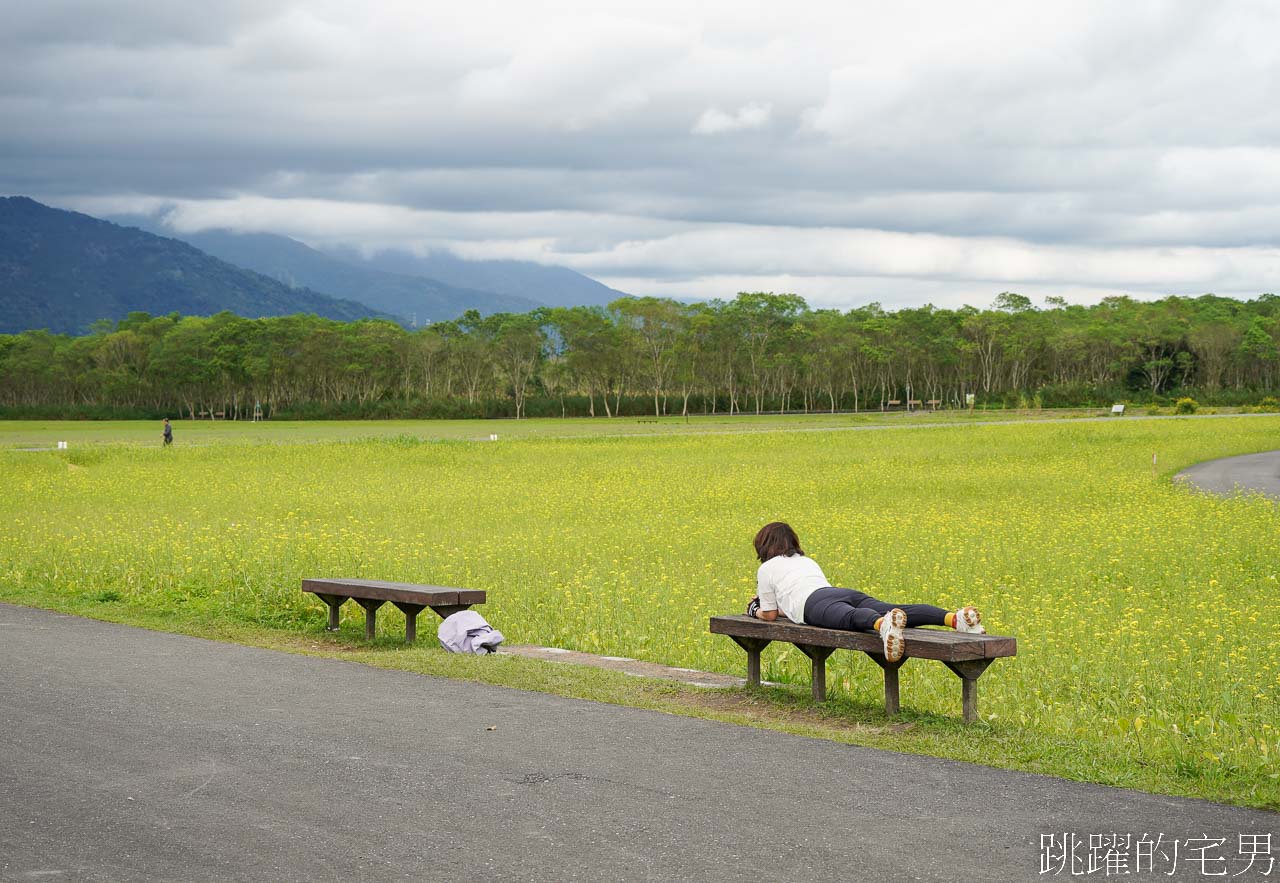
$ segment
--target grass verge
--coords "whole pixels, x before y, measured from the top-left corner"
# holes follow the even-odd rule
[[[1280,775],[1250,784],[1206,764],[1153,765],[1120,753],[1099,750],[1091,741],[1033,732],[1017,725],[987,720],[966,726],[959,718],[959,684],[956,688],[956,717],[913,711],[906,696],[902,713],[886,718],[882,706],[861,703],[837,694],[821,705],[812,701],[807,686],[798,684],[738,689],[709,689],[579,665],[549,662],[507,654],[483,657],[447,653],[425,637],[412,647],[393,637],[366,641],[357,623],[337,632],[300,633],[222,618],[210,618],[193,611],[160,614],[107,594],[59,597],[6,594],[6,602],[131,626],[319,658],[337,659],[383,668],[642,709],[776,731],[852,745],[934,757],[1123,788],[1280,811]]]

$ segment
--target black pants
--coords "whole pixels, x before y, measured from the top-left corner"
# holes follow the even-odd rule
[[[876,620],[896,607],[902,609],[907,617],[907,626],[944,625],[947,611],[935,606],[922,604],[893,604],[880,601],[864,593],[849,589],[830,587],[814,591],[805,602],[804,619],[806,624],[830,628],[855,631],[868,631],[873,629]]]

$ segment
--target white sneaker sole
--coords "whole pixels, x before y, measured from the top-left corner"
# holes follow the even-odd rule
[[[906,626],[906,614],[900,609],[895,608],[885,615],[885,621],[889,627],[882,626],[882,635],[885,659],[890,662],[896,662],[903,658],[905,651],[905,639],[902,631]]]
[[[961,633],[978,634],[985,634],[985,629],[981,624],[981,613],[973,607],[963,607],[956,612],[956,630]]]

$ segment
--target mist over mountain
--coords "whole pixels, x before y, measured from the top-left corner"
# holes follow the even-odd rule
[[[465,260],[445,251],[433,252],[424,256],[404,251],[388,250],[365,256],[354,250],[331,251],[334,255],[350,262],[387,272],[428,277],[450,285],[483,290],[529,299],[550,306],[604,305],[628,295],[568,268],[515,260]]]
[[[162,235],[173,236],[225,261],[270,277],[291,287],[305,287],[336,297],[347,298],[396,315],[419,325],[454,319],[470,308],[485,314],[500,312],[528,312],[542,303],[525,297],[449,284],[419,275],[386,272],[363,263],[355,263],[326,254],[287,236],[267,233],[243,233],[220,228],[189,233],[174,233],[149,216],[114,216],[113,220],[134,225]]]
[[[226,310],[248,318],[305,313],[347,321],[383,314],[361,303],[330,297],[305,288],[297,288],[219,259],[184,242],[69,211],[52,208],[25,197],[0,197],[0,334],[43,328],[56,333],[84,334],[97,319],[121,320],[134,310],[157,314],[211,315]]]

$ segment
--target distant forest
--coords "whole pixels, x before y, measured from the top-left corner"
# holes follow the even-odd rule
[[[11,417],[194,417],[204,413],[246,419],[258,402],[269,417],[497,417],[731,413],[867,410],[915,400],[959,408],[971,392],[980,407],[1106,406],[1114,401],[1161,402],[1185,393],[1204,403],[1249,404],[1280,389],[1280,297],[1268,293],[1247,302],[1210,295],[1144,302],[1121,296],[1083,307],[1050,297],[1041,309],[1019,294],[1003,293],[987,310],[920,308],[887,311],[875,304],[848,311],[814,310],[792,294],[741,293],[733,301],[690,304],[655,298],[622,298],[605,307],[548,308],[483,317],[474,312],[415,331],[381,319],[343,322],[304,315],[249,319],[226,313],[205,317],[135,313],[78,338],[35,331],[0,336],[0,414]]]

